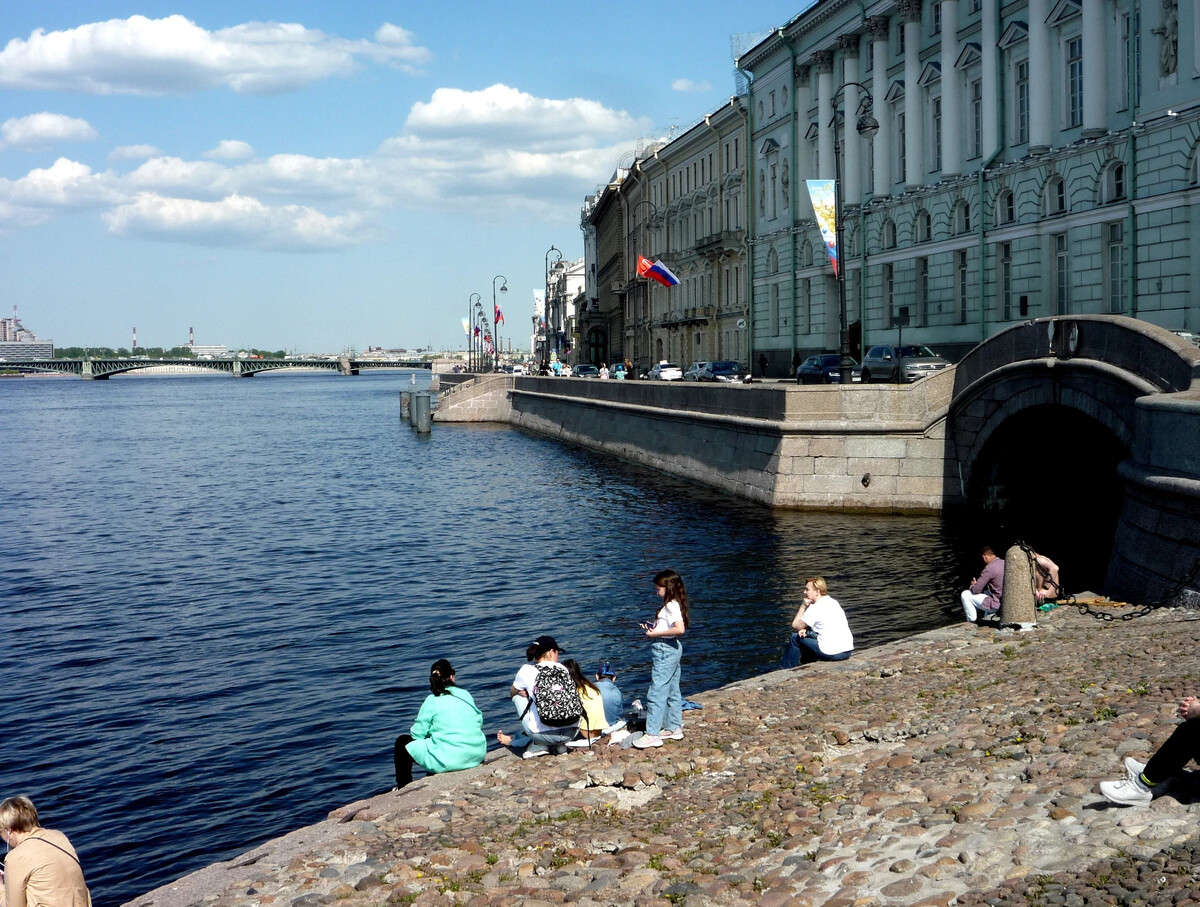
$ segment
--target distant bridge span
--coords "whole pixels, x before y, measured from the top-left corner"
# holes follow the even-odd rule
[[[345,375],[356,375],[367,369],[432,369],[432,362],[416,360],[402,360],[351,359],[342,357],[336,360],[289,360],[267,359],[121,359],[33,359],[0,361],[0,369],[16,369],[24,371],[53,372],[76,375],[85,379],[102,380],[113,376],[158,366],[183,366],[229,374],[235,377],[252,377],[260,372],[301,369],[308,370],[317,369],[338,372]]]

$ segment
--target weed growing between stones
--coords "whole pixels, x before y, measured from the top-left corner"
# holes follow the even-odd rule
[[[1110,706],[1106,706],[1094,710],[1093,715],[1096,721],[1106,721],[1115,718],[1118,714],[1118,710]]]

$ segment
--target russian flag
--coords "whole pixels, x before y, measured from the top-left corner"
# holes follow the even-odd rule
[[[494,307],[495,308],[494,317],[494,324],[497,325],[504,324],[505,322],[504,316],[498,303],[496,303]]]
[[[656,260],[652,263],[646,257],[638,256],[637,275],[640,277],[653,279],[668,288],[679,284],[680,280],[660,260]]]

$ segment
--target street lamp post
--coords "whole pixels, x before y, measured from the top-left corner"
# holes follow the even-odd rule
[[[476,367],[477,371],[483,371],[484,360],[483,357],[483,329],[486,325],[486,320],[482,304],[482,297],[478,294],[473,294],[480,297],[475,304],[475,308],[473,326],[473,336],[477,336],[476,345]]]
[[[476,293],[471,293],[469,297],[469,301],[467,329],[469,346],[468,351],[468,367],[469,371],[474,372],[476,367],[475,362],[474,319],[474,304],[477,299],[481,299],[480,294]]]
[[[647,346],[646,350],[647,372],[654,361],[653,351],[653,314],[650,304],[652,289],[648,278],[642,278],[640,290],[642,298],[646,305]],[[633,206],[632,210],[635,218],[638,210],[644,204],[649,208],[649,215],[642,225],[642,234],[644,242],[648,236],[650,221],[657,216],[657,207],[647,199],[641,199]],[[654,258],[648,246],[640,254],[644,254],[648,258]],[[635,256],[634,276],[638,273]],[[632,319],[636,324],[638,318],[635,312]],[[637,351],[635,346],[634,355]]]
[[[544,302],[545,318],[546,323],[543,344],[543,361],[548,361],[549,355],[549,333],[552,329],[550,285],[550,257],[553,253],[556,257],[556,264],[562,262],[562,252],[553,245],[545,253],[545,272],[546,286]]]
[[[838,105],[845,89],[851,86],[859,88],[864,94],[859,106],[860,113],[856,122],[856,129],[860,135],[869,140],[878,132],[879,122],[871,115],[872,97],[867,86],[858,82],[847,82],[840,86],[832,100],[834,116],[831,126],[834,131],[835,203],[835,240],[837,251],[836,277],[839,291],[839,319],[840,335],[839,384],[846,385],[851,384],[853,367],[850,349],[847,305],[845,281],[846,259],[843,237],[843,200],[840,162],[842,143],[838,135]]]
[[[493,330],[495,349],[495,365],[498,366],[500,361],[501,349],[499,330],[498,326],[500,313],[497,302],[497,291],[496,282],[501,280],[502,284],[498,290],[502,294],[507,292],[507,279],[502,275],[496,275],[493,279]]]

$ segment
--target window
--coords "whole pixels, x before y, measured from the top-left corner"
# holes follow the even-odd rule
[[[942,29],[941,10],[941,2],[934,2],[932,6],[931,25],[931,31],[932,35],[939,35]]]
[[[1002,308],[1002,320],[1007,321],[1012,320],[1012,245],[1009,241],[999,244],[998,265],[998,272],[999,292]]]
[[[1067,101],[1067,128],[1082,126],[1083,104],[1083,70],[1082,41],[1081,37],[1075,37],[1067,40],[1065,44]]]
[[[912,326],[920,326],[926,324],[928,319],[929,271],[929,260],[925,257],[917,258],[917,287],[916,314]]]
[[[905,24],[903,19],[897,22],[896,45],[896,55],[902,57],[905,52]]]
[[[786,111],[788,110],[788,90],[786,86],[782,88],[781,97],[781,105],[783,110]]]
[[[896,117],[895,143],[896,147],[898,169],[897,171],[902,181],[906,181],[905,132],[905,116],[903,112],[899,112]]]
[[[1065,184],[1061,176],[1051,176],[1046,183],[1044,199],[1044,210],[1047,215],[1063,214],[1066,210]]]
[[[957,234],[964,234],[970,232],[971,228],[970,213],[969,203],[965,200],[959,200],[956,204],[954,210],[954,232]]]
[[[1112,314],[1120,314],[1124,311],[1125,285],[1124,222],[1117,221],[1105,225],[1107,278],[1106,287],[1108,299],[1108,311]]]
[[[1069,293],[1070,281],[1068,244],[1066,232],[1052,235],[1053,269],[1053,287],[1055,312],[1059,315],[1067,314],[1069,307]]]
[[[734,137],[734,168],[740,168],[740,162],[739,137]]]
[[[971,0],[971,12],[980,12],[982,9],[982,0]]]
[[[935,172],[942,170],[942,101],[940,95],[932,96],[930,105],[932,128],[931,171]],[[935,9],[940,9],[940,4],[935,6]]]
[[[890,315],[894,310],[894,269],[891,263],[883,265],[882,271],[885,311]]]
[[[774,90],[769,93],[770,111],[770,116],[772,117],[776,116],[776,94]]]
[[[806,242],[801,244],[801,263],[803,267],[813,267],[816,258],[813,245]]]
[[[966,250],[955,251],[956,293],[958,308],[958,323],[967,324],[968,296],[968,260]]]
[[[1026,58],[1017,62],[1014,67],[1015,125],[1015,144],[1026,144],[1029,140],[1029,62]]]
[[[1104,171],[1101,189],[1101,203],[1109,203],[1124,200],[1126,196],[1125,166],[1123,162],[1117,161],[1110,164]]]
[[[897,230],[894,221],[888,219],[883,223],[881,242],[882,248],[887,249],[895,249],[897,244]]]
[[[973,80],[970,85],[972,121],[970,141],[971,145],[971,158],[982,157],[983,96],[981,80]]]
[[[997,225],[1009,224],[1015,222],[1015,206],[1014,193],[1010,190],[1005,189],[1000,192],[997,198],[995,215]]]
[[[921,210],[916,214],[916,226],[915,233],[917,242],[928,242],[932,239],[931,218],[928,212]]]
[[[811,325],[812,310],[811,299],[811,278],[804,278],[801,282],[802,304],[801,309],[802,325],[806,326]]]
[[[780,336],[780,294],[778,285],[772,285],[770,295],[770,312],[772,336]]]

